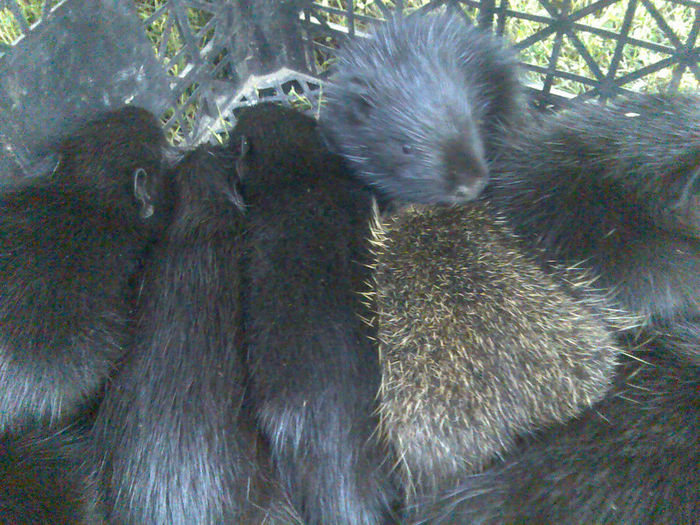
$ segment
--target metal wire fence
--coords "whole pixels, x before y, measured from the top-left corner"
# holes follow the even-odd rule
[[[91,112],[128,103],[139,104],[163,116],[165,126],[174,143],[189,146],[205,140],[231,120],[237,107],[265,99],[303,104],[306,109],[315,110],[334,48],[346,39],[362,37],[376,21],[393,15],[448,9],[459,13],[467,20],[505,35],[519,50],[531,89],[539,103],[552,104],[570,97],[607,98],[629,91],[695,90],[700,83],[700,49],[696,44],[700,23],[700,2],[683,0],[437,0],[419,2],[376,0],[51,0],[36,1],[0,0],[0,35],[9,33],[0,49],[0,170],[4,164],[24,172],[43,144]]]

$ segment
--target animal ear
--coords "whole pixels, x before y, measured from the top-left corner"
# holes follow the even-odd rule
[[[251,149],[251,142],[249,138],[245,135],[240,135],[238,142],[237,153],[240,159],[248,155]]]
[[[681,223],[692,230],[693,235],[700,238],[700,165],[694,171],[686,184],[683,188],[679,199],[674,207],[675,211],[678,215]]]
[[[149,190],[149,176],[145,169],[138,167],[133,174],[133,186],[134,196],[140,205],[139,216],[142,219],[149,219],[154,213],[153,197]]]
[[[234,150],[237,156],[235,163],[235,169],[240,180],[244,180],[246,171],[245,164],[245,160],[250,154],[252,146],[250,139],[246,135],[241,135],[238,139],[238,141],[234,143]]]
[[[348,81],[345,88],[350,96],[348,101],[354,113],[366,116],[371,110],[373,106],[370,92],[369,85],[365,79],[358,77],[351,77]]]

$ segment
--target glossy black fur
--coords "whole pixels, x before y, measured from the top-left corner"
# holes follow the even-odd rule
[[[125,108],[105,115],[88,124],[61,142],[57,149],[58,162],[52,172],[38,175],[0,193],[0,397],[0,431],[15,429],[33,422],[56,422],[75,413],[81,405],[95,396],[128,342],[128,322],[135,286],[134,276],[148,247],[161,231],[168,213],[166,183],[161,172],[161,160],[164,138],[155,118],[143,109]]]
[[[346,157],[360,178],[375,189],[381,197],[403,202],[436,203],[463,202],[477,197],[488,180],[487,161],[494,156],[493,141],[504,125],[515,123],[525,113],[515,53],[494,35],[473,26],[468,26],[456,15],[428,16],[417,14],[406,18],[391,19],[377,27],[370,38],[357,38],[338,51],[334,73],[324,90],[324,107],[321,116],[322,129],[333,149]]]
[[[89,457],[84,426],[77,423],[68,428],[53,430],[36,428],[18,433],[9,432],[0,437],[0,523],[16,525],[88,525],[101,523],[101,509],[97,492],[89,479],[90,471],[85,459]]]
[[[259,472],[255,462],[256,434],[243,409],[245,378],[241,354],[240,280],[239,263],[243,240],[241,201],[236,191],[235,150],[203,147],[187,155],[174,170],[177,198],[173,222],[154,254],[143,291],[143,302],[134,348],[108,388],[95,424],[94,439],[102,465],[100,476],[111,523],[184,525],[263,522],[257,515],[256,485]]]
[[[383,451],[369,439],[376,422],[371,416],[379,380],[377,358],[366,338],[373,332],[354,315],[369,316],[354,292],[366,290],[368,256],[363,241],[369,211],[368,193],[351,180],[337,158],[321,152],[313,121],[289,110],[264,105],[243,113],[233,144],[248,143],[243,159],[228,149],[201,149],[176,169],[180,201],[175,220],[142,294],[145,299],[135,350],[108,391],[95,436],[105,461],[103,473],[113,523],[259,523],[264,518],[253,509],[266,501],[257,495],[266,444],[259,444],[242,401],[245,395],[239,291],[243,279],[248,370],[252,377],[252,405],[283,480],[307,523],[377,523],[387,519],[391,491],[382,471]],[[637,339],[623,339],[630,356],[622,361],[612,393],[580,417],[527,438],[501,462],[476,475],[465,475],[460,489],[415,511],[431,523],[621,523],[686,523],[698,517],[698,414],[698,194],[697,99],[693,97],[642,97],[607,109],[582,107],[549,118],[515,136],[500,161],[489,198],[525,240],[545,250],[542,259],[587,267],[621,308],[643,315],[648,325]],[[233,190],[234,165],[244,177],[249,231],[247,237]],[[5,437],[6,461],[11,463],[15,437]],[[238,271],[241,246],[245,246],[244,273]]]
[[[607,398],[567,424],[553,427],[528,439],[501,463],[483,473],[467,477],[461,488],[441,501],[436,512],[427,514],[425,523],[453,524],[552,523],[607,523],[664,524],[695,523],[700,513],[700,447],[700,368],[682,356],[683,352],[659,340],[653,340],[638,348],[629,347],[635,354],[624,359],[619,367],[614,388]],[[692,344],[700,347],[700,339],[696,337]]]
[[[389,517],[390,486],[386,479],[385,453],[373,437],[377,423],[374,413],[380,375],[377,352],[369,338],[372,332],[361,316],[369,318],[369,311],[362,303],[360,292],[366,291],[370,277],[368,244],[372,197],[344,166],[341,158],[325,151],[315,120],[286,108],[264,104],[242,113],[233,136],[247,138],[250,148],[239,165],[245,202],[247,225],[244,297],[244,320],[252,398],[260,427],[269,440],[274,464],[294,503],[308,525],[385,523]]]
[[[591,270],[597,280],[595,285],[607,291],[619,307],[656,321],[696,316],[700,308],[700,97],[688,95],[640,95],[606,105],[579,102],[566,111],[546,117],[508,138],[505,148],[494,167],[489,199],[507,218],[517,234],[544,250],[544,257],[566,265],[580,265]]]

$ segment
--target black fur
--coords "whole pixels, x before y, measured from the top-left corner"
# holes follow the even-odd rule
[[[580,265],[592,271],[597,280],[596,285],[608,291],[618,306],[651,320],[664,320],[697,315],[700,308],[700,97],[688,95],[639,95],[628,99],[621,99],[607,106],[580,102],[566,111],[547,117],[509,137],[499,160],[494,166],[488,199],[505,215],[517,234],[544,250],[544,258],[566,265]]]
[[[155,118],[143,109],[124,108],[91,122],[62,142],[58,148],[58,162],[52,173],[40,175],[3,191],[0,197],[0,374],[0,430],[16,429],[32,422],[55,422],[75,414],[81,405],[95,396],[128,342],[128,318],[134,293],[134,276],[149,245],[160,233],[168,214],[167,183],[161,173],[161,160],[164,138]]]
[[[248,140],[243,158],[226,149],[200,149],[176,168],[179,201],[174,222],[148,276],[135,350],[108,391],[94,435],[105,463],[102,471],[112,522],[150,523],[262,522],[266,500],[256,492],[266,467],[244,403],[246,379],[241,358],[240,280],[244,278],[245,335],[252,386],[251,403],[269,443],[278,471],[307,523],[359,523],[387,521],[392,492],[382,467],[383,450],[370,438],[377,421],[371,416],[379,380],[378,360],[367,338],[374,332],[354,315],[370,316],[355,293],[366,289],[369,197],[335,157],[324,153],[313,121],[289,110],[264,105],[242,113],[233,144]],[[447,523],[558,522],[691,522],[698,516],[698,362],[698,230],[697,101],[695,97],[642,97],[606,108],[582,106],[550,118],[511,137],[498,164],[489,198],[542,260],[588,267],[621,308],[643,315],[648,325],[638,340],[624,339],[631,354],[621,365],[613,392],[578,418],[526,438],[510,456],[477,475],[465,475],[459,489],[425,511],[426,521]],[[25,437],[5,434],[0,465],[11,465],[9,502],[21,500],[23,476],[15,450],[44,452],[33,433]],[[69,511],[56,507],[56,522],[82,506],[81,477],[72,477],[74,458],[53,438],[46,443],[59,462],[54,475],[64,476]],[[245,239],[234,185],[234,164],[244,177],[249,231]],[[26,485],[33,487],[55,464],[31,453],[27,457],[41,467]],[[242,246],[246,246],[243,278],[237,268]],[[57,173],[76,173],[62,160]],[[76,196],[66,201],[77,207],[84,201]],[[101,361],[110,364],[119,351]],[[90,151],[90,140],[79,142]],[[147,204],[136,202],[136,213]]]
[[[663,342],[663,346],[682,356],[695,362],[696,365],[700,366],[700,336],[700,314],[693,316],[689,316],[664,322],[658,322],[648,328],[658,340]]]
[[[107,391],[95,424],[94,441],[103,464],[100,472],[111,523],[178,525],[263,522],[257,511],[256,486],[259,474],[256,464],[256,434],[244,411],[245,377],[241,355],[240,281],[239,264],[243,231],[241,201],[235,190],[235,150],[203,147],[191,153],[173,170],[178,198],[173,222],[155,253],[144,286],[144,298],[134,349]]]
[[[17,433],[9,432],[0,437],[0,523],[16,525],[89,525],[101,523],[102,511],[94,485],[89,481],[89,464],[84,461],[89,456],[85,433],[85,425],[76,423],[69,428],[54,430],[35,428]]]
[[[617,374],[615,387],[608,397],[567,424],[556,426],[527,440],[500,464],[480,474],[465,478],[462,487],[439,504],[440,509],[428,517],[425,522],[445,524],[558,523],[619,523],[656,524],[695,523],[700,513],[700,449],[698,445],[700,438],[700,369],[693,363],[675,355],[683,352],[653,339],[622,361]],[[700,346],[697,336],[692,343],[696,348]]]
[[[355,39],[339,52],[335,72],[325,89],[326,105],[321,114],[322,128],[333,149],[346,156],[359,176],[378,191],[381,196],[398,201],[428,203],[454,203],[473,199],[482,191],[488,179],[487,160],[493,157],[492,141],[503,125],[515,123],[524,111],[515,54],[493,35],[475,27],[466,25],[456,16],[441,15],[395,18],[378,27],[370,39]]]
[[[308,525],[386,523],[392,491],[385,475],[384,452],[373,435],[378,421],[373,413],[380,380],[378,355],[369,338],[373,333],[360,316],[370,317],[358,294],[367,289],[369,220],[371,216],[371,195],[349,174],[340,157],[326,153],[315,120],[286,108],[265,104],[242,113],[233,135],[248,138],[250,150],[240,163],[247,222],[244,309],[244,321],[252,395],[260,427],[269,440],[274,463],[295,504]]]

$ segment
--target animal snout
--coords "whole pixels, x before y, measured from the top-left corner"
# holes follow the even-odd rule
[[[452,192],[456,200],[462,202],[476,199],[484,189],[489,179],[489,173],[487,167],[482,163],[476,163],[477,165],[468,167],[468,168],[452,174],[453,191]]]

